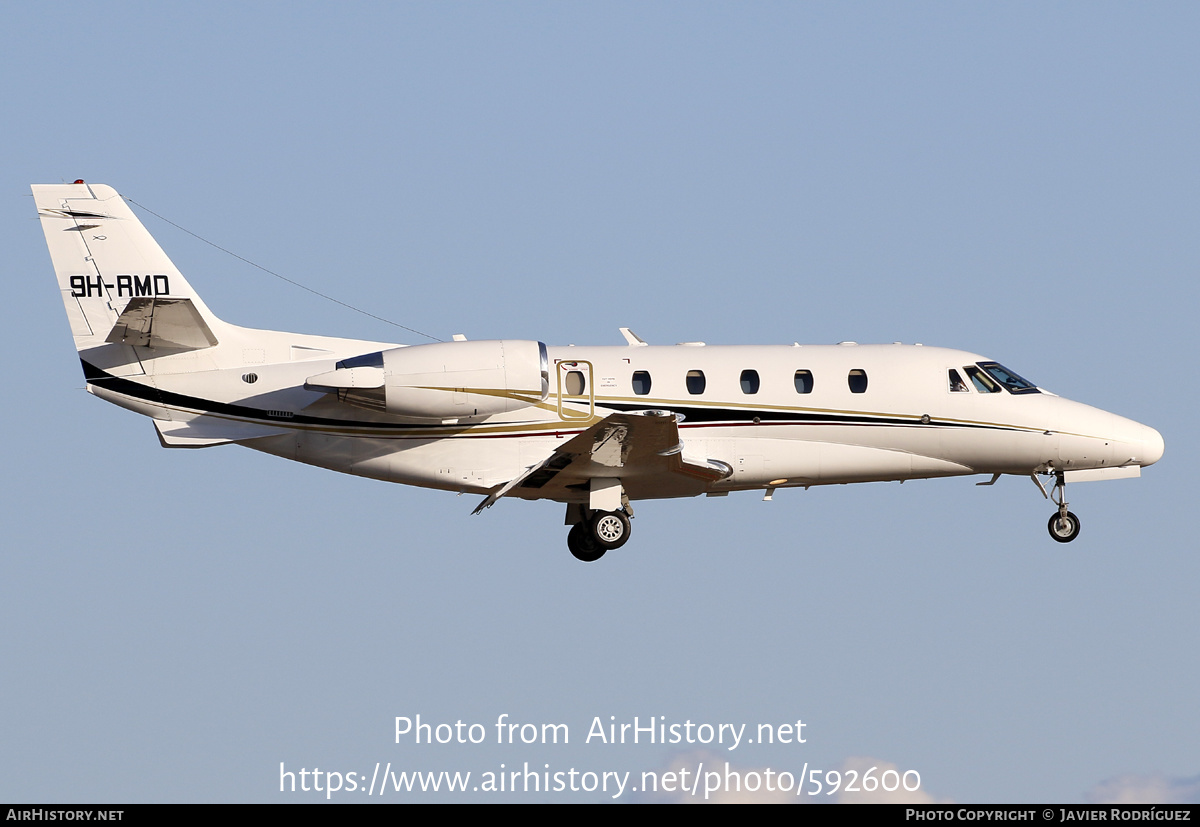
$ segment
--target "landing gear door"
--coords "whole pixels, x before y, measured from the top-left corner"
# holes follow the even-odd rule
[[[557,411],[560,419],[568,421],[581,421],[593,419],[594,414],[594,393],[592,364],[587,361],[557,361],[556,375],[557,379]]]

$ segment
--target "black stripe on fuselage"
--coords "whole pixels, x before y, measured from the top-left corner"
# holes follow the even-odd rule
[[[164,390],[108,373],[80,358],[86,380],[90,384],[154,404],[172,406],[277,425],[300,425],[322,427],[348,427],[372,430],[422,430],[437,431],[453,428],[461,430],[463,426],[449,426],[436,423],[405,423],[401,424],[311,416],[299,413],[286,417],[271,416],[267,410],[199,398]],[[1002,425],[931,420],[926,424],[916,417],[869,415],[807,411],[787,411],[670,405],[666,408],[684,418],[682,427],[803,424],[812,425],[852,425],[963,428],[997,430],[1024,430]],[[604,409],[620,412],[644,410],[644,405],[611,402],[603,405]],[[560,423],[536,422],[543,427]],[[584,429],[570,428],[573,433]],[[522,423],[503,423],[516,426]]]
[[[1014,428],[992,424],[939,421],[931,418],[929,423],[923,423],[919,417],[850,414],[830,412],[798,411],[755,410],[709,407],[695,407],[670,405],[665,408],[681,416],[684,422],[683,426],[726,424],[805,424],[917,426],[926,427],[937,425],[967,428],[980,428],[996,430],[1021,430]],[[606,403],[604,407],[619,411],[645,410],[645,406],[625,403]]]
[[[87,382],[123,395],[157,404],[168,405],[195,410],[210,414],[219,414],[278,425],[310,425],[328,427],[349,427],[389,429],[393,430],[397,428],[396,424],[315,417],[298,413],[285,417],[270,416],[266,410],[235,404],[218,402],[163,390],[110,374],[81,359]],[[443,426],[433,424],[404,424],[403,428],[438,428]]]

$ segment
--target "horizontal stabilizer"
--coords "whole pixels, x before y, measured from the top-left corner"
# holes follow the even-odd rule
[[[249,423],[209,416],[199,416],[189,421],[183,422],[154,420],[161,444],[169,448],[200,448],[223,444],[236,443],[259,438],[279,435],[285,433],[286,429],[254,423]]]
[[[217,345],[217,338],[189,298],[176,298],[134,297],[129,301],[106,339],[107,343],[166,349],[200,349]]]

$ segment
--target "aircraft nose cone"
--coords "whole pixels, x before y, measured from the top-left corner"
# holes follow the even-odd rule
[[[1154,464],[1163,456],[1165,445],[1161,434],[1156,430],[1147,426],[1142,426],[1144,433],[1140,440],[1140,448],[1141,452],[1138,457],[1139,463],[1142,467]]]

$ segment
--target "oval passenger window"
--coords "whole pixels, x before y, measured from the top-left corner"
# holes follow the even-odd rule
[[[848,379],[849,390],[853,393],[863,393],[867,390],[868,380],[865,371],[861,369],[854,369],[849,372]]]

